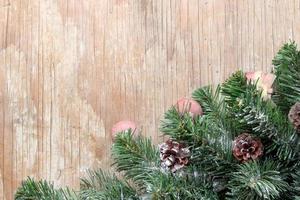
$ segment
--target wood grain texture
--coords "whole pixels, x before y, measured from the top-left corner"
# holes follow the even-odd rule
[[[189,96],[195,88],[211,83],[216,84],[222,81],[237,69],[270,71],[272,58],[281,45],[291,39],[300,42],[300,0],[123,0],[0,0],[0,181],[0,199],[8,200],[13,199],[13,194],[22,179],[29,176],[51,180],[57,185],[68,185],[75,188],[79,187],[79,178],[87,168],[103,167],[109,169],[111,140],[110,129],[115,122],[122,119],[135,120],[142,130],[144,135],[151,136],[156,143],[160,141],[158,126],[163,113],[180,97]]]

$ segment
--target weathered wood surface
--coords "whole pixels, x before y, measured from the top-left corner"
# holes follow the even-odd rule
[[[22,179],[28,176],[53,180],[58,185],[67,185],[78,188],[80,175],[89,167],[109,167],[109,159],[111,142],[110,129],[115,122],[121,119],[133,119],[143,128],[143,134],[152,137],[155,142],[161,140],[157,127],[164,111],[180,97],[190,95],[193,89],[209,83],[217,84],[237,69],[270,71],[272,57],[281,45],[290,39],[300,40],[300,0],[135,0],[0,0],[0,180],[0,199],[9,200],[13,198],[13,193]]]

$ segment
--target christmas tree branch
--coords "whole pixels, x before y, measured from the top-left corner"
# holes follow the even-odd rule
[[[81,188],[80,197],[85,200],[92,199],[114,200],[117,199],[133,199],[131,200],[137,199],[136,192],[134,188],[130,186],[131,185],[127,182],[119,179],[114,175],[110,175],[112,174],[105,173],[100,169],[93,171],[89,170],[86,177],[81,179]]]
[[[124,172],[124,176],[129,179],[130,179],[136,184],[142,188],[146,187],[145,183],[147,183],[151,174],[154,173],[160,169],[159,158],[159,153],[157,147],[153,146],[150,139],[142,138],[141,136],[137,136],[135,139],[131,132],[131,131],[127,132],[124,132],[117,135],[115,142],[112,148],[112,153],[114,161],[114,165],[119,172]]]
[[[204,124],[201,128],[205,127],[206,130],[204,130],[205,134],[203,134],[209,146],[210,146],[217,150],[219,154],[221,154],[223,158],[229,161],[232,159],[232,141],[236,135],[240,133],[240,127],[238,121],[233,118],[228,111],[227,108],[228,107],[224,100],[224,99],[221,95],[221,88],[219,87],[213,92],[212,87],[203,87],[205,88],[200,88],[196,90],[193,94],[193,98],[200,103],[204,110],[205,114],[203,118]]]
[[[284,177],[281,177],[278,164],[277,164],[270,160],[267,160],[263,162],[255,162],[255,161],[242,164],[238,166],[238,171],[231,173],[231,179],[228,184],[230,191],[228,194],[231,198],[236,200],[253,199],[278,199],[288,188],[288,183],[284,181]]]
[[[193,92],[193,99],[197,101],[201,106],[204,111],[204,114],[207,115],[216,115],[217,118],[220,115],[218,114],[224,113],[224,102],[221,96],[220,95],[220,87],[217,87],[217,88],[214,92],[213,89],[211,86],[207,86],[198,89]]]
[[[182,174],[182,176],[176,176],[172,174],[168,173],[164,173],[160,172],[161,173],[154,174],[150,177],[151,179],[148,186],[148,191],[149,193],[146,199],[159,200],[163,199],[166,200],[180,199],[191,200],[197,199],[202,200],[213,200],[217,199],[216,193],[212,191],[212,186],[204,180],[199,177],[195,177],[194,175],[190,176],[186,175],[187,174]]]
[[[190,144],[201,144],[203,139],[202,134],[204,129],[203,128],[203,119],[202,119],[197,116],[193,118],[189,115],[189,113],[180,114],[175,107],[173,107],[167,111],[164,116],[164,118],[161,122],[160,131],[163,133],[178,141],[183,141],[183,140]]]
[[[41,181],[36,181],[31,178],[26,179],[28,180],[23,181],[21,185],[17,190],[16,194],[15,195],[15,200],[67,200],[75,200],[79,199],[75,192],[74,192],[67,188],[65,189],[55,189],[53,185],[53,184],[40,180]]]
[[[275,75],[276,73],[276,78],[274,83],[275,93],[272,98],[277,105],[287,114],[292,105],[300,101],[300,53],[297,48],[295,42],[290,42],[292,43],[285,44],[279,51],[273,60],[274,69]]]
[[[235,73],[222,84],[221,88],[221,92],[224,97],[225,102],[231,107],[235,105],[236,101],[238,101],[243,95],[246,91],[248,87],[247,86],[247,81],[245,75],[242,71],[238,71]]]
[[[263,99],[262,96],[261,90],[257,88],[256,83],[246,83],[245,77],[241,72],[237,72],[230,77],[222,86],[222,92],[230,104],[229,111],[232,115],[232,117],[238,120],[243,130],[249,131],[264,140],[268,151],[275,151],[277,156],[281,159],[285,160],[290,159],[297,159],[299,155],[298,153],[300,146],[298,142],[299,138],[294,129],[289,122],[286,115],[280,111],[272,101]],[[242,90],[237,89],[239,84],[243,84],[241,86]],[[266,141],[270,141],[271,138],[271,143]]]
[[[250,92],[246,93],[245,97],[238,102],[236,108],[233,112],[235,113],[235,117],[240,120],[241,124],[245,124],[245,127],[250,127],[252,133],[256,134],[264,140],[267,141],[271,140],[272,141],[269,146],[265,145],[269,152],[272,151],[276,151],[276,155],[281,159],[286,160],[290,159],[292,160],[298,157],[298,151],[300,147],[298,141],[299,137],[294,129],[288,121],[286,116],[282,112],[276,108],[272,102],[268,101],[264,101],[261,97],[259,92],[255,91]]]

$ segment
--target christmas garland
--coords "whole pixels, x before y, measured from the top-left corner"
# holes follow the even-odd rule
[[[273,60],[273,73],[253,72],[245,73],[238,71],[214,89],[210,86],[202,87],[193,92],[192,98],[182,98],[166,112],[161,122],[160,131],[169,138],[157,147],[151,144],[151,140],[141,136],[135,123],[131,121],[120,121],[112,127],[112,137],[114,142],[112,149],[113,166],[117,173],[107,173],[100,169],[93,171],[88,171],[86,177],[82,178],[80,191],[74,191],[70,189],[57,189],[50,183],[29,178],[23,182],[16,192],[15,199],[19,200],[28,199],[87,199],[123,199],[163,200],[188,199],[233,199],[237,200],[282,199],[288,200],[300,199],[300,66],[300,54],[295,43],[291,42],[282,47]]]

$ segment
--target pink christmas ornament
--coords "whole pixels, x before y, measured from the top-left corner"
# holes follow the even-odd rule
[[[273,89],[272,86],[274,81],[276,77],[274,74],[270,73],[264,73],[261,71],[252,72],[254,71],[250,72],[246,72],[246,74],[245,74],[248,81],[255,82],[257,81],[257,88],[261,90],[262,90],[262,96],[264,99],[268,99],[270,98],[272,93],[273,93]]]
[[[188,112],[192,117],[196,116],[203,115],[202,107],[201,107],[199,103],[192,99],[186,98],[185,97],[180,99],[177,102],[177,106],[178,112],[182,114]]]
[[[255,80],[255,72],[253,71],[248,71],[250,72],[246,72],[245,74],[248,81],[253,80]]]
[[[114,126],[113,124],[112,131],[112,139],[114,140],[117,134],[121,132],[125,131],[125,132],[130,130],[130,128],[133,133],[136,129],[136,124],[133,122],[128,120],[118,121]]]

